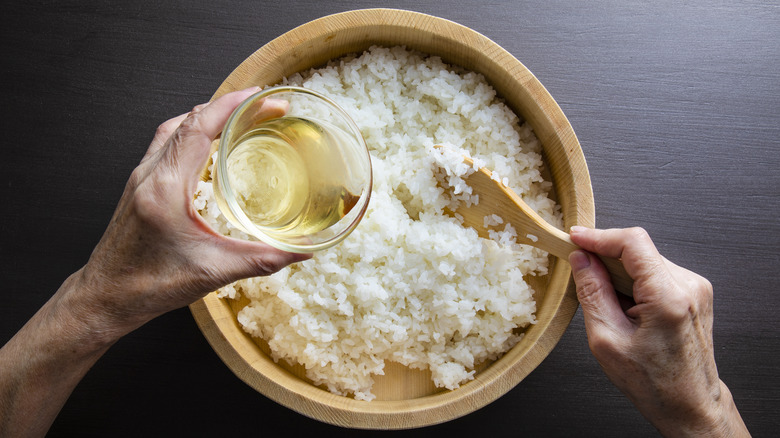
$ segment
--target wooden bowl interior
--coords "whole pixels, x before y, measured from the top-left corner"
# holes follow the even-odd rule
[[[378,399],[369,403],[331,394],[307,382],[300,366],[272,362],[266,344],[245,334],[237,322],[235,313],[245,303],[219,299],[213,294],[190,306],[197,323],[214,349],[239,378],[268,397],[305,415],[339,426],[375,429],[397,429],[417,427],[443,422],[469,413],[495,400],[516,385],[542,361],[557,343],[576,311],[577,301],[571,284],[569,265],[551,257],[550,275],[532,280],[537,291],[537,323],[528,328],[522,341],[497,361],[482,366],[474,380],[453,391],[439,390],[431,383],[429,373],[389,363],[386,376],[378,376],[374,389]],[[514,57],[489,39],[465,27],[446,20],[408,11],[374,9],[341,13],[310,22],[275,39],[250,56],[224,81],[213,97],[255,85],[271,85],[294,73],[323,65],[328,61],[350,53],[361,52],[374,45],[405,47],[440,57],[446,62],[483,74],[509,106],[532,126],[543,147],[545,163],[564,216],[565,228],[578,224],[593,226],[594,221],[593,196],[586,164],[574,132],[559,107],[535,77]]]

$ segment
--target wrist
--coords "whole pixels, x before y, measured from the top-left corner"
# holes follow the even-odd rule
[[[85,354],[95,351],[103,351],[112,345],[130,330],[124,330],[111,310],[102,304],[86,280],[83,268],[67,278],[61,287],[43,309],[46,313],[46,318],[50,319],[63,336],[64,340],[75,343],[74,347]]]
[[[729,389],[723,382],[719,380],[719,391],[717,399],[708,407],[704,407],[696,414],[690,416],[682,421],[658,421],[654,423],[664,437],[749,437],[750,435],[737,409]]]
[[[710,429],[700,436],[713,436],[732,437],[749,437],[750,435],[740,415],[732,396],[731,392],[723,381],[719,381],[720,389],[720,396],[717,407],[709,416]]]
[[[103,330],[101,324],[94,324],[94,319],[80,302],[79,285],[79,272],[70,276],[47,302],[0,350],[0,436],[33,435],[43,436],[73,389],[92,366],[118,338],[110,334],[111,330]]]

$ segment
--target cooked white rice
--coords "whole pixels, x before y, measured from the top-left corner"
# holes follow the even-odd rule
[[[483,239],[443,211],[453,199],[438,185],[435,175],[444,154],[433,149],[434,144],[445,144],[468,151],[478,165],[490,168],[544,218],[554,224],[561,223],[557,207],[547,196],[551,184],[542,180],[540,146],[530,128],[496,98],[495,92],[480,75],[446,65],[438,57],[429,57],[401,48],[373,48],[363,54],[334,61],[326,67],[290,77],[283,83],[302,86],[327,94],[347,111],[357,123],[371,151],[375,186],[367,213],[356,230],[340,246],[315,254],[313,259],[286,268],[268,277],[247,279],[221,289],[217,294],[230,299],[243,295],[251,301],[237,316],[246,333],[267,340],[274,359],[304,365],[307,378],[337,394],[352,395],[359,400],[372,400],[373,375],[381,375],[388,360],[415,368],[430,369],[435,386],[453,389],[473,378],[475,365],[499,357],[522,338],[515,329],[534,323],[535,302],[523,275],[545,275],[548,266],[545,252],[515,243],[516,231],[507,223],[501,231],[491,231],[492,240]],[[200,183],[195,203],[202,215],[221,233],[240,238],[248,238],[228,224],[215,205],[210,183]],[[470,188],[457,182],[459,170],[453,171],[449,183],[460,194],[454,197],[473,203]],[[498,216],[485,219],[495,226],[503,223]]]

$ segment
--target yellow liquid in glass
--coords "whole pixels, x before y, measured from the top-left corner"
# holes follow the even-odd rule
[[[352,194],[348,187],[361,187],[360,181],[353,180],[359,174],[350,170],[349,162],[358,162],[357,158],[348,155],[358,153],[358,148],[337,148],[338,142],[349,141],[339,128],[325,126],[299,117],[285,117],[264,122],[248,132],[236,141],[226,160],[227,175],[238,205],[255,225],[277,234],[292,235],[304,235],[324,230],[337,222],[349,212],[359,199],[360,193]]]

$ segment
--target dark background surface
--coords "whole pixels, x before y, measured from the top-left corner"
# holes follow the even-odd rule
[[[292,2],[10,1],[0,4],[0,72],[2,128],[0,252],[4,285],[0,297],[0,343],[5,343],[72,273],[84,264],[108,222],[130,173],[140,160],[159,123],[208,100],[225,77],[257,48],[296,26],[329,13],[379,6],[416,10],[456,21],[488,36],[517,57],[541,80],[566,113],[581,143],[590,168],[599,227],[645,226],[665,256],[709,278],[715,287],[715,349],[721,377],[730,388],[754,436],[773,436],[780,424],[780,329],[777,324],[780,248],[780,7],[773,1],[624,2],[504,1],[303,1]],[[307,418],[270,401],[241,382],[222,363],[203,338],[186,308],[159,318],[118,342],[97,364],[77,388],[51,429],[50,436],[205,436],[248,433],[256,436],[282,433],[371,434],[332,427]],[[656,432],[606,379],[588,349],[580,310],[551,356],[513,390],[482,410],[445,424],[403,433],[407,435],[562,436],[654,436]]]

